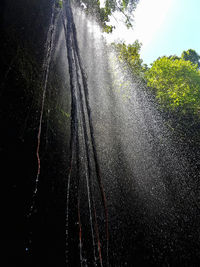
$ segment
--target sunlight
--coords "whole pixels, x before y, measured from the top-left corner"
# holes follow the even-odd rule
[[[105,6],[105,0],[100,0],[100,8],[104,8]]]
[[[143,46],[147,46],[154,36],[161,28],[165,22],[166,19],[169,11],[172,6],[173,1],[171,0],[154,0],[150,1],[146,0],[141,0],[137,8],[135,15],[135,26],[134,33],[136,37],[136,39],[138,39],[142,42]]]
[[[116,28],[112,35],[105,37],[109,42],[113,42],[115,40],[123,40],[127,43],[133,43],[137,38],[143,44],[143,48],[149,44],[155,35],[159,30],[165,22],[165,20],[169,11],[172,6],[173,0],[140,0],[134,15],[134,24],[133,29],[127,29],[125,25],[121,25],[120,21],[122,20],[122,15],[116,12],[111,18],[110,24],[115,25]]]

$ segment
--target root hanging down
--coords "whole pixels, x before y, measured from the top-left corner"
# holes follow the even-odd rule
[[[69,173],[67,187],[67,196],[66,219],[66,227],[69,228],[69,199],[72,168],[79,168],[80,146],[81,145],[84,151],[85,165],[85,178],[87,190],[88,205],[92,240],[94,263],[103,267],[104,264],[109,265],[109,260],[108,256],[109,244],[108,221],[108,212],[106,199],[101,176],[100,168],[97,155],[91,111],[89,103],[89,98],[87,78],[83,66],[80,55],[78,44],[75,24],[74,23],[72,10],[69,1],[67,0],[63,6],[62,17],[67,49],[68,57],[69,70],[71,93],[71,130],[70,153],[70,158],[71,166]],[[93,189],[94,185],[94,178],[96,177],[100,192],[105,216],[106,252],[106,256],[107,260],[104,262],[102,254],[102,250],[97,219],[97,215]],[[78,186],[77,190],[78,194],[77,199],[78,218],[79,230],[80,263],[83,264],[83,253],[84,241],[82,238],[83,230],[81,223],[80,196],[79,173],[74,178],[79,180],[77,182]],[[69,236],[69,229],[66,229],[66,245],[69,246],[68,240]],[[79,128],[82,133],[82,140],[79,140]],[[68,255],[66,252],[66,263],[68,263]],[[98,252],[98,259],[96,256],[96,249]],[[72,155],[76,154],[75,157]]]
[[[86,187],[86,191],[88,214],[90,237],[87,237],[91,244],[93,250],[92,255],[94,266],[109,266],[108,250],[109,248],[108,222],[108,213],[106,199],[101,176],[99,163],[97,155],[92,118],[89,100],[88,84],[87,79],[81,59],[77,38],[76,28],[74,22],[73,15],[69,0],[66,0],[61,11],[67,51],[71,93],[71,125],[70,148],[69,160],[70,164],[66,185],[66,219],[65,223],[66,231],[66,249],[65,253],[67,267],[70,263],[68,250],[71,241],[70,236],[70,231],[73,218],[77,216],[77,220],[75,219],[79,227],[78,240],[80,263],[81,267],[86,265],[87,257],[84,244],[88,242],[85,237],[85,223],[84,225],[85,213],[81,209],[81,196],[82,194],[80,185],[84,183]],[[37,170],[33,192],[30,207],[27,214],[28,221],[32,220],[36,204],[36,200],[38,193],[39,181],[41,170],[41,163],[40,154],[42,127],[49,74],[50,67],[58,17],[54,3],[52,10],[52,14],[45,47],[46,52],[43,64],[42,79],[42,88],[43,88],[37,137],[36,155],[37,161]],[[105,216],[105,231],[106,249],[104,253],[103,236],[99,229],[98,220],[97,205],[95,200],[94,191],[95,184],[97,184],[100,193],[101,201]],[[76,216],[72,207],[74,204],[77,210]],[[29,246],[31,242],[31,230],[29,236]],[[84,159],[84,164],[81,160],[81,155]],[[72,198],[76,200],[71,203]],[[103,259],[106,254],[106,260]],[[85,173],[80,173],[82,171]]]
[[[50,63],[51,62],[53,45],[54,40],[57,21],[58,16],[57,16],[55,8],[55,2],[52,8],[52,12],[50,24],[49,29],[47,34],[47,38],[45,46],[45,56],[42,68],[42,80],[41,84],[43,89],[41,106],[40,113],[38,130],[37,139],[37,146],[36,150],[37,164],[37,171],[34,188],[31,203],[30,208],[27,215],[27,218],[31,218],[32,215],[35,207],[35,203],[38,189],[40,172],[41,168],[40,151],[40,146],[42,127],[42,122],[43,118],[45,101],[47,88],[48,79],[49,75]]]

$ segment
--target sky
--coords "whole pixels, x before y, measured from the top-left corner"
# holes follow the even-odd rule
[[[200,55],[200,0],[140,0],[140,1],[134,14],[134,26],[132,30],[127,30],[125,26],[120,21],[121,19],[119,14],[115,14],[111,19],[111,24],[116,26],[116,29],[113,34],[107,37],[108,41],[113,41],[119,39],[124,40],[128,43],[133,43],[137,38],[142,44],[141,53],[141,57],[144,63],[148,64],[148,65],[161,56],[167,56],[176,54],[179,57],[184,50],[195,49]]]

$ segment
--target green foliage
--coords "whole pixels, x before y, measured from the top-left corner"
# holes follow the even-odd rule
[[[118,54],[119,61],[126,64],[129,70],[130,71],[134,74],[138,76],[143,77],[145,70],[146,72],[147,66],[142,64],[143,62],[144,61],[140,58],[140,54],[141,44],[137,39],[133,44],[125,45],[127,44],[123,43],[113,44]]]
[[[105,3],[105,7],[101,8],[100,7],[100,1],[98,0],[97,1],[91,0],[84,0],[80,1],[80,4],[83,3],[86,5],[86,12],[91,14],[94,15],[94,13],[101,24],[105,32],[112,32],[113,28],[113,26],[111,25],[107,25],[110,20],[109,16],[110,17],[115,11],[119,11],[120,12],[124,15],[125,19],[125,23],[127,27],[131,27],[132,25],[133,17],[132,13],[135,9],[139,0],[118,0],[120,1],[112,0],[106,0]]]
[[[106,0],[105,3],[105,8],[110,10],[111,12],[118,11],[122,11],[120,12],[124,11],[124,12],[128,11],[129,13],[133,11],[136,7],[138,2],[140,1],[138,0],[118,0],[120,1],[112,0]]]
[[[105,9],[106,13],[109,15],[111,15],[113,12],[118,11],[122,13],[125,18],[125,23],[129,29],[130,26],[131,27],[132,27],[133,17],[133,12],[135,9],[139,0],[118,0],[120,1],[112,0],[106,0]]]
[[[111,26],[105,24],[103,28],[104,30],[104,32],[109,33],[111,33],[115,27],[111,25]]]
[[[189,113],[194,114],[198,114],[200,110],[200,72],[197,68],[197,66],[190,62],[183,59],[176,59],[167,57],[163,57],[158,59],[153,63],[151,68],[146,72],[145,76],[147,81],[147,85],[155,90],[156,97],[161,105],[169,110],[175,110],[180,112],[183,114]]]
[[[58,3],[60,8],[62,8],[63,4],[62,0],[60,0],[59,3]]]
[[[191,49],[190,49],[186,51],[183,51],[182,55],[181,53],[181,58],[187,61],[189,60],[190,61],[194,64],[197,64],[198,68],[200,68],[200,55],[198,55],[198,54],[195,50]]]
[[[179,60],[181,58],[176,55],[170,55],[168,58],[172,60]]]
[[[71,117],[70,113],[66,112],[62,109],[60,109],[61,114],[66,118],[69,119]]]
[[[61,0],[57,0],[56,3],[56,7],[58,8],[62,8],[63,6],[63,1]]]

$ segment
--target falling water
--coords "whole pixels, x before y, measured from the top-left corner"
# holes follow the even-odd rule
[[[54,3],[52,7],[52,11],[50,23],[47,35],[47,39],[45,45],[45,55],[42,68],[41,87],[43,91],[42,94],[42,100],[40,112],[38,131],[37,138],[37,146],[36,150],[37,164],[37,171],[33,193],[31,201],[30,209],[29,210],[27,216],[28,219],[31,219],[32,216],[34,211],[37,194],[39,183],[40,173],[41,169],[40,152],[41,134],[42,128],[42,124],[44,109],[45,100],[46,96],[47,86],[49,76],[50,64],[52,58],[52,54],[55,35],[56,28],[58,20],[60,13],[56,8]],[[29,233],[29,242],[31,242],[31,233]],[[28,247],[26,247],[26,250],[28,250]]]
[[[38,168],[36,182],[30,214],[32,214],[36,197],[40,172],[40,165],[39,148],[44,106],[48,77],[53,75],[49,70],[50,61],[56,57],[60,59],[60,64],[63,68],[63,74],[70,85],[71,103],[71,129],[69,159],[69,166],[66,181],[66,266],[142,266],[142,264],[158,266],[168,266],[169,261],[171,265],[189,260],[193,254],[181,258],[175,254],[187,251],[187,243],[197,246],[197,241],[193,238],[196,226],[191,223],[199,213],[199,206],[195,192],[191,189],[189,180],[190,174],[187,159],[181,151],[181,146],[176,140],[150,94],[142,83],[130,75],[126,67],[118,62],[116,53],[106,42],[97,23],[80,9],[71,6],[69,1],[65,1],[61,16],[56,15],[54,6],[47,41],[47,52],[45,57],[44,70],[43,94],[39,125],[37,149]],[[59,30],[55,31],[57,22],[58,17]],[[59,35],[56,41],[54,39],[55,32]],[[193,232],[188,230],[188,224],[192,227]],[[188,232],[183,237],[183,231]],[[54,52],[51,48],[55,44]]]
[[[68,1],[66,4],[66,10],[63,11],[63,21],[68,57],[71,91],[72,100],[71,101],[71,153],[70,160],[71,164],[68,181],[67,192],[67,209],[66,213],[67,245],[69,237],[68,233],[69,223],[69,204],[70,180],[73,166],[77,171],[76,178],[79,179],[80,164],[79,160],[81,157],[81,151],[79,147],[85,146],[84,150],[85,154],[84,159],[87,163],[85,176],[86,180],[89,212],[94,258],[94,263],[96,264],[95,242],[94,231],[96,232],[97,245],[100,265],[102,266],[101,244],[100,242],[95,203],[93,195],[93,180],[96,175],[99,185],[100,191],[102,196],[102,200],[105,211],[107,246],[108,249],[108,221],[106,200],[102,183],[98,161],[94,136],[93,124],[91,114],[90,106],[88,98],[88,89],[87,78],[81,60],[77,39],[76,28],[74,23],[72,10]],[[82,244],[81,242],[82,238],[81,234],[82,232],[80,222],[81,217],[79,207],[79,193],[78,195],[78,207],[79,229],[80,253],[81,265],[82,263]],[[74,167],[74,159],[73,154],[75,149],[76,151],[76,164]],[[79,133],[82,128],[82,139],[79,141]],[[77,186],[79,191],[79,180]],[[67,28],[64,24],[67,22]],[[66,22],[65,21],[65,15],[66,17]]]

